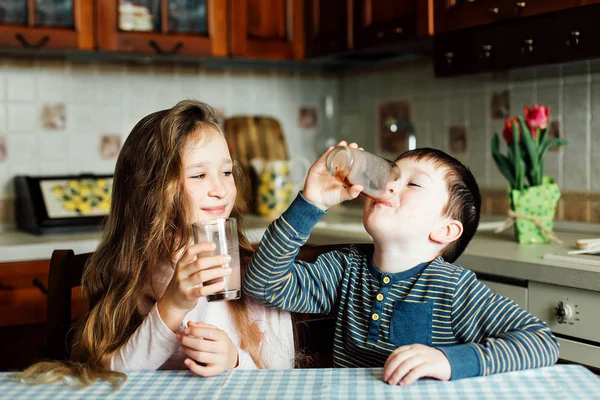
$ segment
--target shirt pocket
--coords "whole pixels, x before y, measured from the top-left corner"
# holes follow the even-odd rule
[[[398,347],[417,343],[429,346],[432,344],[432,325],[433,303],[427,302],[412,302],[399,300],[395,302],[390,327],[389,341]]]

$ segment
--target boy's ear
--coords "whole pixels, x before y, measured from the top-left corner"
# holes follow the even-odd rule
[[[448,219],[447,222],[436,230],[430,233],[430,239],[437,243],[444,244],[450,243],[458,239],[462,234],[463,230],[463,226],[461,222],[457,220],[453,219]]]

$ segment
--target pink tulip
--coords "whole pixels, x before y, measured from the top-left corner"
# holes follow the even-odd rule
[[[549,122],[550,110],[548,107],[539,105],[533,105],[530,109],[527,105],[524,108],[525,121],[533,137],[536,138],[537,133],[538,129],[544,129],[548,127]]]

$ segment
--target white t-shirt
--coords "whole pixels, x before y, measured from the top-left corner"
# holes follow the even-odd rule
[[[175,333],[168,328],[160,317],[157,306],[157,301],[163,294],[173,274],[173,269],[167,265],[158,269],[153,278],[153,285],[149,285],[140,306],[140,312],[146,316],[142,323],[128,341],[111,357],[109,369],[118,371],[137,370],[155,370],[159,369],[170,370],[187,369],[183,361],[188,357],[181,349]],[[294,367],[294,344],[292,324],[289,312],[269,308],[250,300],[248,304],[248,312],[251,321],[257,321],[264,338],[259,347],[260,357],[267,369],[285,369]],[[213,325],[225,331],[238,349],[239,359],[238,369],[253,369],[257,367],[249,354],[240,348],[241,338],[233,323],[226,301],[208,303],[205,298],[201,298],[195,308],[186,315],[179,328],[180,332],[186,327],[188,321],[201,322]]]

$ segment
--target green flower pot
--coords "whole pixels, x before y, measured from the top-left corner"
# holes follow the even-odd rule
[[[529,187],[522,190],[510,190],[509,199],[512,210],[517,214],[536,219],[539,223],[539,226],[531,219],[517,216],[515,220],[515,237],[520,244],[538,244],[549,243],[551,240],[551,233],[553,229],[553,222],[558,202],[560,198],[560,191],[558,187],[554,182],[552,178],[544,176],[542,185]],[[540,229],[540,224],[545,229]]]

